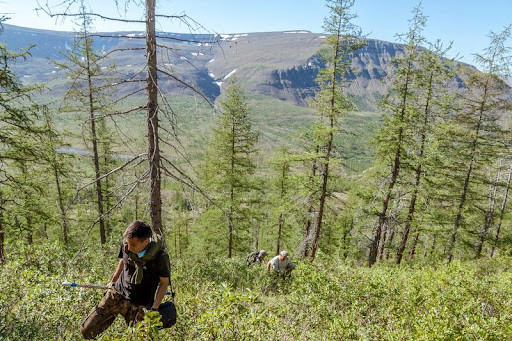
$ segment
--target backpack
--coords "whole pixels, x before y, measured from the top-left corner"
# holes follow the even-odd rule
[[[257,258],[258,258],[259,252],[260,251],[255,251],[247,256],[246,260],[247,266],[249,266],[254,263],[255,263]]]

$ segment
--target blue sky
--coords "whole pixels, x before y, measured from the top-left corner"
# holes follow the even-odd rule
[[[185,13],[199,22],[211,32],[224,33],[242,33],[268,31],[296,30],[301,29],[321,33],[324,16],[328,13],[323,0],[170,0],[157,0],[157,6],[161,14],[178,14]],[[440,39],[446,43],[454,41],[453,52],[462,55],[465,62],[472,62],[472,54],[479,52],[488,45],[487,36],[491,30],[498,32],[512,22],[512,0],[490,0],[486,1],[466,0],[423,0],[424,13],[430,18],[425,33],[429,40]],[[396,42],[396,34],[406,32],[412,8],[418,3],[414,0],[356,0],[354,10],[359,16],[355,22],[372,38]],[[0,0],[0,12],[9,14],[11,20],[7,22],[15,25],[56,30],[73,30],[73,24],[69,19],[64,22],[49,18],[42,14],[37,15],[33,9],[38,6],[35,0]],[[107,16],[117,15],[113,0],[89,0],[90,7]],[[94,23],[98,31],[129,30],[142,30],[141,26],[129,26],[125,24],[111,23],[98,20]],[[127,17],[141,19],[144,10],[132,4],[142,0],[131,0]],[[166,31],[188,32],[186,26],[175,23],[162,23],[159,28]],[[63,0],[40,0],[41,4],[48,1],[52,5]]]

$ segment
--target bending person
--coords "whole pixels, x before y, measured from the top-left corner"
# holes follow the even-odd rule
[[[128,226],[123,235],[123,242],[118,255],[119,260],[116,271],[113,275],[108,289],[99,304],[91,311],[82,324],[81,333],[85,339],[94,339],[111,325],[119,313],[123,316],[127,325],[131,325],[143,319],[144,313],[143,308],[157,311],[169,285],[170,267],[169,257],[162,246],[162,239],[158,236],[153,234],[152,228],[143,221],[134,221]]]
[[[273,271],[277,273],[287,274],[291,272],[296,266],[296,264],[290,261],[288,257],[288,253],[285,251],[281,251],[279,255],[271,259],[267,264],[267,270],[270,270],[272,268]]]
[[[246,261],[247,266],[249,266],[252,264],[260,264],[264,263],[265,257],[266,255],[267,257],[267,252],[264,250],[259,250],[261,251],[257,251],[253,252],[247,256]]]

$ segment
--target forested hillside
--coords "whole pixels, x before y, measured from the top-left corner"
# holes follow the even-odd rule
[[[353,0],[327,0],[330,13],[320,34],[298,31],[234,35],[166,34],[155,30],[155,22],[171,19],[155,12],[155,0],[147,0],[141,14],[145,32],[94,33],[90,24],[94,15],[72,1],[60,11],[48,15],[73,17],[78,26],[75,34],[29,30],[3,25],[3,39],[19,44],[0,44],[0,209],[0,340],[81,340],[80,323],[103,297],[104,290],[64,287],[62,281],[107,285],[124,251],[142,259],[147,250],[129,250],[125,229],[134,219],[150,223],[155,239],[163,238],[170,261],[178,320],[172,329],[157,330],[159,314],[148,309],[143,321],[127,329],[121,317],[99,338],[103,340],[392,340],[511,339],[511,257],[512,235],[509,193],[512,179],[511,90],[508,82],[511,63],[511,25],[489,35],[489,46],[477,54],[475,67],[448,58],[452,45],[427,41],[424,34],[429,24],[420,4],[412,10],[408,31],[400,34],[401,44],[366,39],[363,28],[354,25]],[[266,262],[284,250],[297,267],[284,276],[274,274]],[[247,253],[267,249],[268,258],[250,266],[245,265]],[[33,34],[46,37],[43,46],[21,49]],[[188,16],[171,17],[190,26]]]

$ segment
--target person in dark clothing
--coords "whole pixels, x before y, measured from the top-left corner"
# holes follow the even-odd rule
[[[261,251],[257,251],[253,252],[247,256],[246,261],[247,266],[249,266],[252,264],[260,264],[264,263],[265,257],[266,255],[267,257],[267,252],[264,250],[259,250]]]
[[[145,309],[157,311],[160,305],[169,285],[170,267],[169,256],[164,250],[161,237],[153,233],[151,227],[142,221],[134,221],[128,226],[123,235],[123,242],[118,255],[119,260],[118,265],[109,284],[109,288],[100,302],[87,316],[81,326],[81,333],[85,339],[94,339],[113,323],[119,313],[123,316],[128,326],[143,319]]]

